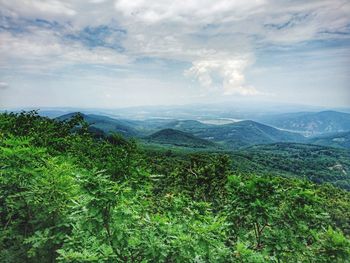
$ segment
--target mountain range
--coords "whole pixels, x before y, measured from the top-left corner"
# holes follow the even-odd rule
[[[247,120],[223,125],[208,125],[201,123],[190,122],[184,122],[176,124],[177,128],[184,131],[189,132],[201,138],[220,143],[231,149],[235,149],[257,144],[266,144],[276,142],[299,142],[304,140],[303,136],[299,134],[280,130],[254,121]]]
[[[324,111],[320,112],[307,112],[291,113],[276,115],[266,116],[259,119],[259,121],[277,128],[290,131],[301,133],[306,136],[313,136],[328,133],[342,132],[350,130],[350,114],[348,113],[333,111]]]
[[[137,136],[141,133],[134,128],[135,124],[131,121],[115,119],[106,116],[93,114],[87,114],[79,113],[83,118],[90,126],[103,132],[106,134],[113,133],[119,133],[123,135],[123,136],[130,137]],[[71,113],[60,116],[56,118],[57,120],[64,121],[68,120],[78,113],[74,112],[75,113]]]
[[[331,111],[311,113],[295,113],[266,117],[262,120],[265,124],[256,121],[248,120],[239,121],[232,123],[219,125],[206,123],[196,120],[188,120],[166,119],[158,118],[142,120],[134,120],[116,119],[106,116],[94,114],[82,114],[85,121],[89,123],[93,132],[101,132],[107,135],[111,133],[119,133],[126,137],[133,137],[138,138],[145,142],[155,144],[163,144],[185,147],[213,148],[213,146],[229,150],[233,150],[248,147],[253,145],[268,144],[280,142],[306,143],[343,148],[350,148],[349,138],[350,130],[350,114]],[[56,118],[62,121],[69,119],[77,113],[69,113]],[[314,134],[314,136],[304,137],[305,133],[307,135]],[[271,126],[265,123],[272,123]]]

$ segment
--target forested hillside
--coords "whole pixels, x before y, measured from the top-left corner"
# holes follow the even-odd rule
[[[141,149],[135,141],[126,139],[116,134],[104,137],[92,135],[88,124],[78,115],[64,122],[41,117],[34,112],[16,114],[4,113],[0,115],[0,262],[316,262],[349,262],[350,254],[350,193],[328,184],[318,185],[306,180],[269,175],[256,175],[253,170],[249,172],[240,172],[232,170],[231,156],[215,153],[199,153],[174,156],[172,152],[158,152]]]
[[[276,143],[267,145],[257,145],[238,151],[232,153],[233,167],[236,171],[245,172],[252,172],[263,175],[266,174],[271,174],[289,177],[305,178],[316,183],[331,183],[336,186],[350,191],[350,151],[346,150],[329,147],[307,144],[285,143]]]
[[[328,134],[321,136],[311,138],[308,140],[310,144],[311,143],[321,145],[336,147],[341,148],[350,149],[350,131],[346,132],[341,132],[332,134]]]
[[[145,139],[146,142],[164,145],[171,145],[183,147],[198,148],[219,148],[217,147],[216,147],[215,143],[202,139],[192,135],[192,134],[172,129],[164,129],[154,133],[147,137]]]
[[[273,126],[290,131],[299,132],[309,136],[330,133],[342,132],[350,130],[350,115],[349,113],[333,111],[324,111],[320,112],[308,112],[290,113],[277,115],[267,116],[261,118],[258,120]]]
[[[119,133],[126,137],[136,136],[140,133],[134,128],[135,124],[130,121],[121,120],[117,120],[106,116],[93,114],[73,113],[75,112],[67,114],[57,117],[57,120],[66,121],[78,114],[81,116],[84,121],[88,123],[90,127],[94,128],[93,132],[97,129],[105,134],[115,133]]]
[[[189,148],[193,147],[197,148],[199,140],[193,141],[187,145],[182,142],[183,136],[177,136],[182,132],[186,132],[191,138],[203,139],[207,141],[211,141],[212,145],[205,143],[199,143],[200,148],[212,149],[214,144],[215,146],[229,151],[241,149],[254,145],[261,144],[267,144],[285,142],[304,143],[350,149],[349,136],[350,132],[334,132],[312,137],[306,138],[300,134],[300,131],[294,132],[290,132],[278,129],[272,127],[258,122],[246,120],[227,124],[209,124],[194,120],[157,119],[159,118],[140,120],[136,120],[116,119],[102,115],[92,114],[80,114],[89,125],[89,130],[97,136],[102,136],[114,133],[119,133],[128,138],[132,137],[142,139],[148,139],[145,141],[150,141],[152,135],[167,129],[175,130],[172,136],[166,136],[167,140],[153,140],[153,144],[184,147]],[[57,117],[58,120],[65,121],[78,113],[74,112]],[[348,124],[345,119],[342,123],[342,118],[337,118],[333,121],[339,126]],[[303,114],[287,114],[277,117],[286,116],[287,121],[293,115],[299,116]],[[320,112],[315,116],[323,116],[325,112]],[[338,113],[334,113],[337,117]],[[342,116],[347,114],[339,114]]]

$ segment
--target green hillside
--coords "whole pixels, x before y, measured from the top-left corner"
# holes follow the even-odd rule
[[[164,127],[172,128],[188,132],[198,137],[218,143],[220,143],[228,149],[231,150],[258,144],[267,144],[275,142],[302,142],[306,139],[299,134],[284,131],[259,123],[252,121],[242,121],[230,124],[220,125],[214,125],[204,124],[200,122],[187,120],[188,121],[174,121],[167,124]]]
[[[173,145],[180,145],[188,147],[207,147],[211,145],[207,141],[212,142],[211,147],[216,143],[221,144],[221,147],[231,150],[258,144],[267,144],[277,142],[302,142],[306,139],[299,134],[284,131],[252,121],[242,121],[230,124],[222,125],[215,125],[205,124],[195,120],[180,120],[154,119],[140,121],[120,120],[113,119],[105,116],[88,114],[90,115],[81,114],[84,119],[90,126],[100,130],[107,134],[114,132],[119,133],[125,136],[130,137],[144,138],[148,134],[148,141],[150,142]],[[180,133],[169,136],[160,131],[168,129],[184,132],[189,136]],[[73,117],[77,113],[72,113],[56,118],[59,120],[67,120]],[[157,135],[157,132],[161,132],[159,135],[163,138],[152,138],[153,133]]]
[[[202,139],[192,135],[192,134],[172,129],[163,129],[145,138],[145,140],[149,143],[162,144],[178,146],[184,147],[195,148],[213,148],[217,146],[212,142]]]
[[[253,146],[243,150],[237,151],[232,154],[234,169],[243,172],[252,172],[262,174],[272,174],[290,177],[305,178],[317,183],[331,183],[341,188],[350,190],[350,151],[329,147],[305,144],[285,143],[276,143],[274,144]]]
[[[288,132],[279,130],[253,121],[242,121],[231,124],[221,125],[213,125],[203,128],[193,130],[193,134],[199,137],[224,144],[227,148],[232,149],[236,149],[253,145],[258,144],[267,144],[275,142],[300,142],[304,140],[304,137],[298,134]]]
[[[290,178],[299,178],[309,180],[319,184],[329,183],[343,189],[350,190],[350,151],[343,149],[316,145],[292,143],[275,143],[271,144],[256,145],[234,151],[216,150],[210,149],[211,154],[227,154],[230,158],[232,165],[232,170],[238,173],[249,174],[257,174],[263,176],[269,175],[280,176]],[[155,147],[148,147],[147,150],[153,158],[150,161],[157,163],[158,158],[162,159],[162,156],[169,156],[182,164],[194,150],[190,148],[174,149],[170,147],[159,148]]]
[[[104,132],[105,134],[114,133],[119,133],[127,137],[137,136],[139,133],[133,126],[137,125],[131,122],[132,121],[119,120],[111,118],[106,116],[91,114],[85,114],[79,113],[73,112],[75,113],[70,113],[56,118],[57,120],[64,121],[70,120],[70,119],[78,114],[80,114],[85,121],[92,127]]]
[[[309,143],[314,144],[328,146],[342,148],[350,149],[350,131],[348,132],[341,132],[333,134],[328,135],[328,134],[311,138],[308,141]]]
[[[310,138],[306,138],[298,134],[276,129],[272,127],[253,121],[242,121],[230,124],[220,125],[205,124],[195,120],[176,120],[162,119],[130,120],[114,119],[106,116],[93,114],[80,114],[85,121],[90,125],[89,130],[98,137],[102,137],[112,133],[119,133],[126,137],[147,138],[143,142],[156,144],[198,148],[206,148],[221,145],[220,148],[228,150],[233,150],[260,144],[268,144],[278,142],[292,142],[305,143],[343,148],[350,148],[348,132],[328,134]],[[170,136],[160,133],[162,138],[152,138],[152,135],[167,129],[181,131],[187,133],[188,137],[177,134]],[[74,117],[78,113],[70,113],[56,118],[57,120],[66,121]]]
[[[211,125],[205,124],[195,120],[173,120],[163,125],[163,128],[168,128],[186,131],[192,131],[203,130],[207,129],[213,125]]]
[[[350,257],[350,193],[329,185],[317,185],[306,180],[270,175],[259,176],[253,172],[245,173],[233,171],[229,156],[215,153],[198,153],[175,156],[166,152],[152,152],[140,150],[135,142],[113,136],[107,140],[94,138],[80,118],[65,122],[40,117],[34,112],[17,114],[0,114],[0,262],[107,262],[313,262],[347,262]],[[289,155],[290,149],[283,150],[280,146],[266,146],[265,153],[278,150],[286,158],[298,155],[298,151]]]

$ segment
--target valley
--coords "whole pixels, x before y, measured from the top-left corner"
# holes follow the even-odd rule
[[[350,263],[350,0],[279,1],[275,0],[160,0],[0,0],[0,263],[305,263]]]
[[[102,115],[90,114],[79,114],[90,126],[90,131],[98,136],[107,137],[111,134],[116,133],[136,140],[146,152],[157,152],[173,155],[174,159],[194,153],[228,154],[232,162],[232,169],[237,172],[300,178],[309,180],[316,183],[329,183],[344,189],[350,190],[350,155],[349,132],[342,132],[348,127],[347,120],[349,114],[341,113],[333,119],[326,119],[323,124],[324,127],[334,127],[330,133],[326,130],[322,130],[317,126],[313,132],[318,134],[322,132],[322,135],[303,137],[303,133],[286,131],[254,121],[246,120],[220,124],[207,123],[197,120],[187,120],[156,118],[141,120],[116,119]],[[58,117],[57,120],[67,121],[77,113],[71,113]],[[324,112],[312,116],[325,116]],[[293,116],[300,114],[288,114]],[[310,118],[307,117],[304,123]],[[335,116],[335,112],[330,113]]]
[[[127,137],[133,137],[141,140],[146,137],[156,132],[166,129],[171,129],[188,133],[195,137],[212,142],[227,150],[233,150],[259,144],[267,144],[279,142],[288,142],[314,144],[344,148],[349,148],[350,114],[346,113],[331,111],[325,111],[317,113],[294,113],[274,116],[268,115],[259,118],[260,122],[251,120],[242,120],[226,118],[220,119],[216,122],[212,119],[207,121],[201,121],[200,118],[192,119],[160,118],[130,119],[111,117],[96,114],[82,113],[84,119],[90,126],[98,129],[107,135],[111,133],[119,133]],[[73,113],[75,112],[56,117],[59,120],[67,120],[77,113]],[[316,119],[324,118],[322,122],[318,121],[319,125],[315,125]],[[290,116],[296,119],[291,125]],[[170,144],[175,142],[177,138],[172,138]],[[280,120],[284,117],[286,118],[284,123]],[[265,123],[273,123],[274,125],[263,124]]]
[[[308,143],[308,139],[297,133],[287,132],[250,120],[221,125],[205,124],[196,120],[161,119],[139,120],[116,119],[97,114],[71,113],[52,119],[40,116],[34,111],[17,113],[0,113],[0,176],[1,224],[4,230],[0,234],[0,259],[9,259],[13,262],[20,258],[35,262],[99,262],[129,261],[164,262],[186,262],[192,258],[203,257],[206,262],[292,262],[297,259],[301,262],[311,262],[315,258],[321,262],[329,262],[329,258],[337,258],[340,263],[348,258],[350,202],[350,151],[344,148],[324,146]],[[334,137],[314,138],[325,145],[336,137],[338,144],[343,133]],[[41,259],[50,257],[55,258],[50,261]]]

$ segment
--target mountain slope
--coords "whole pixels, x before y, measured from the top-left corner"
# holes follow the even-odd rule
[[[103,139],[95,140],[84,134],[71,134],[71,126],[51,119],[39,117],[34,112],[27,114],[0,114],[0,209],[1,213],[0,222],[0,262],[38,262],[42,263],[65,262],[214,262],[347,262],[350,257],[349,244],[350,193],[330,186],[319,186],[303,180],[288,179],[270,175],[265,176],[237,173],[231,170],[228,156],[204,153],[187,155],[184,161],[174,159],[172,152],[166,152],[160,160],[152,152],[140,151],[136,143],[125,140],[118,143]],[[283,160],[289,150],[281,155]]]
[[[200,148],[215,147],[214,143],[197,137],[189,133],[177,130],[171,129],[163,129],[145,138],[147,142],[151,143],[162,144],[166,144],[170,145],[186,147],[195,148]]]
[[[331,183],[341,188],[350,190],[350,151],[347,150],[315,145],[292,143],[275,143],[273,144],[252,146],[242,150],[236,151],[232,153],[232,158],[234,169],[240,172],[252,172],[260,174],[272,174],[291,177],[305,178],[317,183]]]
[[[212,141],[217,142],[223,143],[227,147],[237,149],[235,148],[239,148],[257,144],[266,144],[276,142],[300,142],[304,141],[304,137],[298,134],[293,133],[279,130],[269,126],[259,123],[252,121],[242,121],[234,123],[223,125],[209,125],[203,126],[200,128],[190,130],[195,136]]]
[[[350,131],[348,132],[343,132],[327,135],[329,134],[311,138],[308,141],[308,143],[327,146],[350,149]]]
[[[110,133],[116,132],[128,137],[136,136],[139,134],[137,130],[133,127],[133,123],[128,121],[122,120],[117,120],[106,116],[91,114],[84,114],[80,113],[85,121],[91,125],[91,126],[100,130],[107,134]],[[62,121],[68,120],[78,113],[70,113],[61,116],[55,119]]]
[[[195,120],[176,120],[172,121],[163,126],[165,128],[176,129],[178,130],[195,131],[199,129],[205,129],[211,126],[213,125],[211,125],[205,124]]]
[[[221,143],[226,149],[236,149],[258,144],[267,144],[277,142],[304,142],[304,137],[299,134],[280,130],[254,121],[242,121],[234,123],[222,125],[205,124],[195,120],[156,120],[134,121],[114,119],[106,116],[91,114],[81,114],[86,122],[87,122],[94,128],[107,134],[109,133],[116,132],[128,137],[137,137],[141,138],[149,133],[147,140],[151,142],[152,140],[156,143],[174,145],[182,145],[188,147],[208,147],[210,142],[212,147],[216,143]],[[77,113],[70,113],[56,118],[59,120],[67,120],[73,117]]]
[[[286,114],[277,115],[264,118],[264,119],[259,120],[269,125],[283,129],[303,133],[308,136],[321,134],[328,133],[350,131],[350,114],[341,112],[333,111],[323,111],[314,113],[310,112],[306,112]]]

